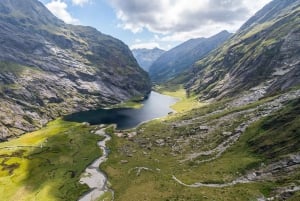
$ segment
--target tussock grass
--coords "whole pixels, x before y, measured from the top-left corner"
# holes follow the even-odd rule
[[[188,161],[183,163],[179,162],[183,155],[179,152],[175,155],[171,154],[172,150],[171,145],[159,146],[155,144],[155,140],[171,138],[171,141],[178,137],[177,129],[172,129],[170,125],[174,119],[170,119],[163,121],[155,120],[141,126],[137,129],[138,134],[135,138],[130,140],[114,137],[109,143],[111,154],[107,162],[102,165],[103,170],[107,173],[115,193],[115,199],[125,201],[152,200],[236,200],[240,201],[247,200],[255,200],[263,195],[267,197],[271,196],[272,191],[278,187],[287,185],[299,181],[299,174],[294,174],[279,181],[264,181],[245,184],[240,184],[224,188],[209,188],[205,187],[197,188],[192,188],[184,187],[177,183],[172,179],[172,175],[174,175],[185,183],[190,184],[197,182],[208,183],[224,183],[229,182],[264,164],[268,164],[270,161],[269,157],[272,156],[272,160],[276,160],[288,153],[294,153],[299,151],[300,144],[298,135],[299,125],[299,102],[295,101],[288,104],[281,110],[251,125],[235,144],[226,151],[221,157],[209,162],[198,164],[192,161]],[[208,105],[176,116],[176,121],[189,117],[195,117],[206,114],[206,112],[220,109],[225,104],[221,102],[213,104],[215,107]],[[274,99],[270,97],[247,106],[235,108],[219,113],[212,117],[217,118],[233,113],[249,109]],[[142,171],[137,176],[136,172],[132,171],[136,167],[147,167],[153,171]],[[180,129],[180,136],[185,136],[186,129]],[[300,195],[296,193],[290,200],[297,200]],[[271,146],[272,148],[265,151],[264,146]],[[120,163],[125,159],[128,163]],[[149,145],[143,146],[143,141]],[[285,142],[283,147],[280,142]],[[149,149],[150,142],[152,145]]]
[[[80,174],[82,173],[88,164],[101,155],[101,152],[96,143],[100,138],[99,136],[90,134],[91,127],[79,123],[67,122],[59,119],[49,123],[45,128],[38,131],[26,134],[17,139],[6,142],[0,144],[0,183],[1,187],[0,192],[1,196],[1,200],[6,201],[24,200],[28,201],[35,200],[51,201],[62,200],[77,200],[80,195],[89,189],[88,187],[79,183]]]

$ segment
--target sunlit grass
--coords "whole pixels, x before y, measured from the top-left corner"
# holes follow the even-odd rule
[[[101,154],[101,152],[96,143],[101,137],[90,133],[91,127],[79,123],[67,122],[59,119],[49,123],[45,128],[38,131],[26,134],[17,139],[6,142],[0,144],[0,189],[1,201],[8,201],[23,200],[27,201],[36,200],[50,201],[59,200],[77,200],[80,195],[88,189],[86,185],[81,185],[79,182],[80,175],[84,170],[88,164]]]
[[[205,104],[198,101],[196,96],[192,96],[188,97],[186,93],[186,90],[182,87],[180,87],[174,91],[166,89],[167,88],[161,88],[157,87],[156,89],[162,94],[178,98],[180,100],[170,107],[177,112],[182,113],[202,106],[205,105]]]
[[[143,107],[143,105],[141,101],[137,102],[139,101],[126,101],[128,102],[124,102],[113,106],[113,108],[128,108],[139,109]]]
[[[107,162],[101,165],[107,174],[115,192],[115,200],[129,201],[148,200],[228,200],[244,201],[249,200],[255,200],[261,196],[269,197],[271,191],[282,185],[287,185],[291,182],[296,182],[300,174],[290,175],[288,180],[283,180],[279,182],[265,181],[261,181],[244,184],[238,184],[233,186],[222,188],[210,188],[206,187],[194,188],[183,187],[172,179],[173,174],[179,179],[188,184],[192,184],[197,182],[208,183],[223,183],[230,182],[261,166],[261,164],[268,164],[268,156],[271,152],[277,158],[271,158],[274,160],[287,153],[291,153],[299,151],[299,143],[297,131],[299,127],[299,101],[292,104],[282,110],[251,125],[235,144],[218,158],[209,162],[198,164],[194,161],[179,162],[185,154],[172,155],[172,145],[175,143],[176,135],[180,135],[185,136],[186,129],[182,129],[179,133],[168,124],[173,121],[171,119],[165,122],[158,120],[152,121],[138,128],[139,133],[134,140],[128,140],[114,136],[109,145],[111,152],[110,156]],[[273,98],[268,98],[244,107],[236,108],[233,112],[237,112],[251,108],[271,100]],[[165,146],[155,146],[155,140],[170,138],[172,143]],[[132,170],[136,167],[147,167],[153,171],[143,171],[138,175]],[[138,142],[143,139],[148,143],[152,144],[151,148],[142,147]],[[266,146],[274,147],[268,151],[259,152]],[[217,115],[213,118],[219,118],[230,113],[226,112]],[[176,119],[177,121],[185,115],[180,113]],[[299,198],[297,194],[291,200]],[[131,153],[129,157],[126,153],[126,151]],[[126,163],[121,163],[122,160],[126,160]],[[208,110],[204,107],[199,109]],[[200,111],[196,114],[202,114]]]

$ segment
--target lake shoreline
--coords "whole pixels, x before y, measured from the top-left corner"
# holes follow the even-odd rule
[[[162,94],[152,91],[148,98],[140,103],[144,105],[139,109],[135,108],[123,108],[103,109],[93,110],[75,113],[65,116],[64,120],[75,122],[81,122],[79,123],[87,122],[92,125],[107,124],[107,125],[112,124],[116,124],[118,130],[123,130],[130,129],[134,128],[143,123],[148,122],[148,121],[166,116],[170,113],[174,113],[176,111],[171,108],[171,106],[180,100],[177,98]]]

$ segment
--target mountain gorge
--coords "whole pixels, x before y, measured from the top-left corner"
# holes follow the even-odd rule
[[[300,137],[299,107],[300,103],[300,42],[300,0],[273,0],[246,22],[239,30],[220,46],[203,57],[199,57],[197,62],[193,64],[191,68],[169,79],[155,79],[156,74],[150,74],[151,78],[159,83],[156,89],[163,93],[170,95],[179,95],[181,102],[173,107],[178,113],[159,120],[153,120],[134,129],[136,135],[132,136],[130,131],[115,131],[121,138],[114,139],[110,146],[113,150],[111,156],[103,167],[107,173],[114,188],[116,200],[204,200],[250,200],[265,201],[272,200],[279,201],[283,200],[294,201],[300,200]],[[168,53],[166,51],[157,61]],[[126,183],[126,188],[119,181]],[[175,55],[172,61],[178,60]],[[184,61],[184,56],[179,58]]]
[[[84,110],[117,103],[135,97],[142,97],[150,91],[151,85],[147,74],[139,67],[130,50],[124,43],[112,37],[103,34],[91,27],[68,25],[58,19],[47,10],[44,5],[36,0],[1,0],[0,5],[0,39],[1,43],[0,50],[0,101],[1,113],[0,120],[1,140],[40,128],[50,120],[61,115],[75,111]]]
[[[200,98],[203,99],[231,97],[248,90],[257,91],[261,90],[270,94],[285,90],[300,84],[300,62],[299,58],[300,42],[299,0],[291,0],[285,1],[275,0],[266,6],[244,24],[231,39],[230,39],[222,46],[205,58],[196,62],[193,68],[185,78],[187,81],[186,87],[191,93],[200,94]]]
[[[210,52],[219,46],[229,38],[232,34],[226,31],[223,31],[209,38],[203,38],[191,39],[177,46],[166,52],[162,55],[151,65],[149,70],[149,74],[153,82],[162,83],[167,81],[179,75],[185,71],[191,68],[194,63],[198,60],[206,56]]]
[[[300,201],[300,0],[273,0],[242,25],[233,35],[225,30],[210,38],[192,39],[168,51],[140,49],[131,51],[122,41],[101,33],[92,27],[78,26],[66,24],[54,16],[38,0],[0,0],[0,129],[0,148],[0,200],[7,201],[23,200],[78,201],[112,200],[117,201],[204,201],[208,200],[225,201]],[[214,1],[211,5],[233,5],[236,1]],[[142,3],[142,17],[144,17],[146,6]],[[149,94],[152,78],[154,92]],[[135,0],[132,8],[137,9],[139,5]],[[130,0],[122,4],[130,7]],[[151,63],[149,74],[145,72]],[[191,3],[183,0],[184,5]]]
[[[133,49],[132,52],[140,66],[147,72],[148,72],[150,67],[165,51],[158,48],[151,49],[147,49],[143,48],[141,49]]]

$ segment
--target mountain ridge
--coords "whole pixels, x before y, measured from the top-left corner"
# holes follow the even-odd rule
[[[138,65],[127,45],[119,40],[104,34],[91,27],[79,26],[66,24],[51,14],[44,5],[36,0],[27,0],[23,1],[13,0],[5,0],[0,2],[0,10],[5,11],[0,13],[0,39],[1,43],[0,52],[0,83],[1,87],[0,94],[1,115],[0,128],[3,131],[0,136],[2,140],[22,134],[40,128],[49,121],[59,116],[73,112],[90,109],[113,104],[135,97],[145,96],[151,89],[149,77]]]
[[[149,72],[150,78],[151,76],[152,81],[160,83],[169,80],[192,67],[193,63],[199,59],[204,57],[211,51],[228,39],[232,35],[227,31],[221,31],[221,32],[209,38],[203,38],[191,39],[175,47],[161,55],[150,67]]]
[[[299,49],[300,45],[299,40],[299,7],[300,1],[283,1],[275,0],[266,6],[254,16],[247,21],[234,36],[222,46],[203,59],[195,63],[193,68],[189,73],[185,74],[185,80],[187,81],[186,88],[194,94],[199,94],[201,99],[205,99],[229,97],[259,86],[269,93],[274,93],[277,91],[285,90],[291,87],[299,84]],[[270,18],[260,17],[263,13],[272,13],[264,16],[270,16]]]
[[[135,57],[140,66],[147,72],[148,72],[150,67],[156,60],[158,58],[165,52],[164,50],[157,48],[150,49],[144,48],[140,48],[142,49],[134,49],[132,50],[133,54]]]

